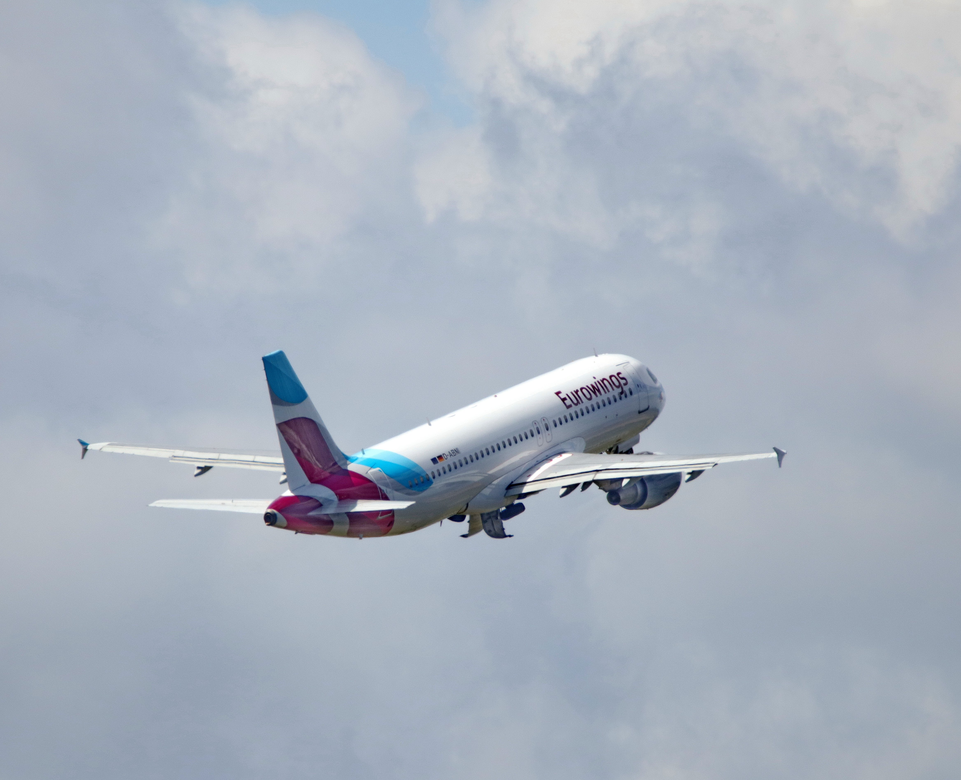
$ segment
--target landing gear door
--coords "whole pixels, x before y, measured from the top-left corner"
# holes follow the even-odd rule
[[[635,403],[639,414],[645,412],[650,408],[649,389],[647,385],[643,382],[638,374],[633,368],[630,363],[627,362],[617,365],[618,370],[627,378],[629,390],[633,393]]]

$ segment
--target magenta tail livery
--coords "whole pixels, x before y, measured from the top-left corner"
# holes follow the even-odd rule
[[[503,522],[525,511],[520,500],[549,488],[559,488],[561,497],[594,484],[606,493],[609,504],[631,510],[650,509],[672,498],[680,486],[720,463],[775,458],[781,466],[784,450],[752,454],[680,456],[633,452],[641,433],[659,416],[665,401],[664,390],[652,372],[637,360],[621,355],[603,355],[580,359],[348,457],[339,449],[284,353],[280,350],[262,358],[280,446],[281,457],[220,451],[168,449],[108,443],[89,444],[80,439],[82,450],[153,456],[194,465],[198,477],[215,466],[280,471],[288,489],[277,499],[161,500],[151,506],[262,514],[267,525],[300,533],[365,538],[413,532],[448,518],[458,522],[468,519],[466,538],[483,530],[493,538],[507,538]]]

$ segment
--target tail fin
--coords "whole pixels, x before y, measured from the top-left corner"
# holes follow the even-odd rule
[[[321,484],[332,475],[342,471],[347,467],[347,458],[334,442],[330,434],[283,351],[277,351],[262,357],[289,486],[292,491],[309,483]]]

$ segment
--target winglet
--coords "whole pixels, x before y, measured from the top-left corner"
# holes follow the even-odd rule
[[[776,454],[779,468],[781,468],[784,457],[787,452],[777,447],[773,447],[774,451]]]
[[[89,443],[81,439],[77,439],[82,448],[81,459],[83,459],[87,453],[89,447]]]

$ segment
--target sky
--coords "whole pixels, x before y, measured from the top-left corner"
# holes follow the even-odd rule
[[[0,481],[7,505],[0,537],[0,777],[472,778],[657,780],[783,778],[955,778],[961,763],[961,536],[955,479],[961,465],[961,241],[958,155],[961,136],[961,9],[954,3],[553,0],[249,4],[40,0],[0,5]],[[599,491],[533,497],[505,540],[460,539],[453,523],[385,541],[308,538],[266,528],[256,516],[148,509],[157,498],[274,498],[277,475],[214,470],[196,481],[189,467],[110,455],[81,457],[76,439],[261,450],[277,448],[259,356],[284,348],[341,448],[352,452],[595,350],[630,354],[650,365],[667,390],[667,406],[641,445],[665,453],[788,450],[783,470],[768,462],[718,467],[649,513],[610,508]]]

